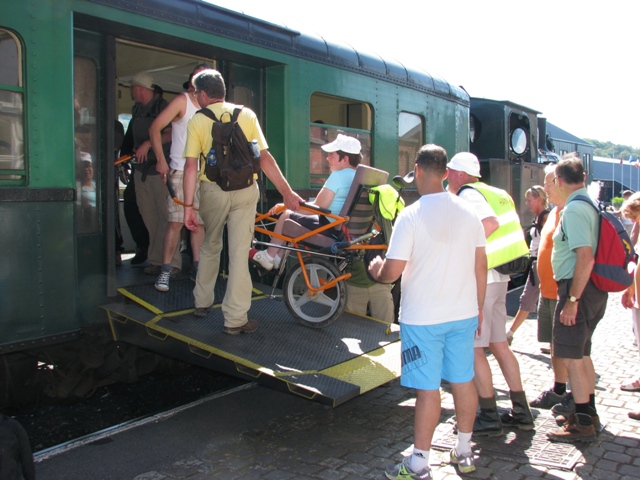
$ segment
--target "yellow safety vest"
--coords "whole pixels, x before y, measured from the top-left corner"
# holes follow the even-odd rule
[[[499,228],[488,237],[486,248],[488,269],[503,265],[511,261],[529,254],[529,249],[526,243],[523,230],[513,200],[506,191],[485,184],[481,182],[477,182],[465,185],[461,189],[468,187],[473,188],[482,194],[494,212],[499,222]]]

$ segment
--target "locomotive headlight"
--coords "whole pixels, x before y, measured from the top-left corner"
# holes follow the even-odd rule
[[[517,155],[521,155],[526,151],[527,147],[527,134],[523,128],[518,127],[512,131],[510,142],[511,150]]]

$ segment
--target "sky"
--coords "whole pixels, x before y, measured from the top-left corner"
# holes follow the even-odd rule
[[[314,2],[303,0],[209,0],[214,4],[306,33],[315,33],[330,41],[349,44],[357,49],[372,51],[384,58],[395,59],[410,67],[420,68],[453,84],[463,86],[471,96],[510,101],[537,110],[553,124],[581,138],[589,138],[639,148],[640,144],[640,95],[635,85],[639,76],[640,29],[638,23],[640,3],[632,0],[609,0],[605,2],[568,0],[525,2],[510,0],[459,1],[401,0],[378,2],[370,0],[325,0]]]

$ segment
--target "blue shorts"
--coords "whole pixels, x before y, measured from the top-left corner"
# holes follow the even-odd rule
[[[440,388],[441,380],[446,380],[451,383],[465,383],[471,381],[474,377],[474,338],[478,325],[478,316],[469,319],[432,325],[416,325],[400,324],[400,333],[402,345],[402,365],[401,386],[422,390],[436,390]]]

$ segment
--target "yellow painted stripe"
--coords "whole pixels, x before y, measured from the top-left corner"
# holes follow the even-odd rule
[[[117,291],[126,297],[134,301],[140,305],[146,308],[152,312],[158,315],[164,313],[153,305],[143,300],[130,292],[124,288],[118,288]]]

